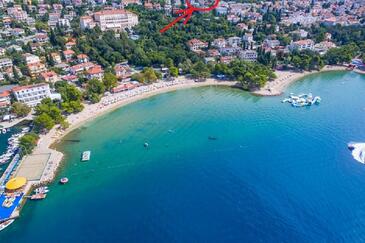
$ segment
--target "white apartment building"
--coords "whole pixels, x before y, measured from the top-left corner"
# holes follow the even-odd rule
[[[94,28],[95,24],[99,26],[102,31],[111,30],[117,31],[121,31],[125,29],[130,28],[138,24],[138,16],[132,12],[122,9],[114,9],[110,10],[104,10],[94,13],[93,18],[85,16],[80,19],[80,25],[82,29],[89,28]]]
[[[1,59],[0,60],[0,69],[12,67],[13,65],[12,60],[8,58],[3,58]]]
[[[16,87],[12,89],[13,94],[17,101],[22,102],[26,104],[31,107],[33,107],[40,103],[42,99],[46,98],[50,98],[52,97],[49,85],[47,84],[41,83],[43,84],[37,84],[33,85],[23,86]]]
[[[81,29],[93,29],[96,25],[96,24],[92,17],[90,16],[83,16],[81,17],[80,18],[80,25]]]
[[[7,8],[8,15],[13,18],[20,21],[26,21],[28,17],[27,12],[22,10],[21,6],[19,5],[14,5],[14,7]]]
[[[240,59],[242,59],[246,61],[256,61],[257,59],[257,52],[253,50],[243,50],[245,51],[241,51],[239,54]]]
[[[23,56],[27,65],[32,64],[38,63],[40,62],[40,58],[37,56],[29,53],[25,53],[24,55],[23,53]]]
[[[307,50],[313,50],[314,48],[314,41],[310,39],[305,39],[307,40],[301,40],[294,42],[291,43],[289,48],[292,50],[300,50],[298,51]]]
[[[242,41],[240,37],[235,37],[237,36],[228,38],[228,44],[233,47],[239,47],[237,46],[241,45]]]

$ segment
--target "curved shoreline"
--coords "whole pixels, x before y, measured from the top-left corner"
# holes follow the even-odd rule
[[[326,65],[328,66],[324,66],[322,70],[316,71],[306,71],[302,72],[288,71],[276,71],[277,78],[274,80],[269,82],[263,87],[258,90],[251,92],[254,94],[260,96],[278,96],[282,94],[288,86],[297,81],[310,75],[324,72],[341,71],[349,71],[346,66],[330,65]]]
[[[63,138],[72,131],[78,128],[87,122],[131,103],[157,95],[178,90],[206,86],[226,86],[237,87],[237,82],[233,81],[219,81],[215,79],[208,79],[204,82],[194,82],[193,80],[189,80],[182,76],[178,78],[170,86],[168,82],[153,83],[153,84],[145,86],[141,86],[148,90],[135,95],[118,100],[116,98],[120,97],[124,93],[118,93],[103,97],[99,103],[95,104],[86,104],[84,110],[79,113],[70,115],[66,118],[70,125],[66,130],[60,130],[58,126],[54,128],[46,134],[41,135],[38,144],[32,154],[49,153],[50,156],[38,184],[43,184],[52,182],[55,178],[59,167],[62,161],[64,156],[62,152],[56,150],[55,145]],[[277,71],[278,77],[276,80],[269,83],[264,87],[257,91],[251,92],[253,95],[266,96],[274,96],[281,95],[285,88],[294,82],[309,75],[329,71],[343,71],[348,70],[343,66],[327,66],[320,71],[299,73],[288,71]],[[108,105],[103,105],[106,101],[116,99],[116,102]],[[267,90],[267,86],[271,87],[271,91]]]
[[[186,89],[207,86],[226,86],[235,87],[237,83],[230,81],[218,81],[214,79],[208,79],[204,82],[187,81],[184,77],[180,77],[177,84],[160,88],[155,88],[150,91],[132,96],[109,105],[103,105],[104,100],[112,99],[119,96],[121,93],[114,94],[110,96],[104,97],[102,99],[99,103],[85,105],[84,110],[79,113],[68,116],[67,119],[70,125],[66,130],[61,130],[57,127],[50,130],[47,134],[41,135],[37,146],[34,150],[32,154],[49,153],[51,154],[46,167],[47,172],[43,173],[39,182],[39,184],[44,184],[52,182],[55,178],[59,167],[63,159],[64,155],[62,152],[56,150],[55,145],[69,133],[85,124],[85,123],[129,104],[157,95],[182,89]],[[153,84],[146,87],[151,87],[156,86],[156,84]]]

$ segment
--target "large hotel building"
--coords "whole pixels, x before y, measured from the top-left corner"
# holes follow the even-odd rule
[[[138,24],[138,16],[132,12],[122,9],[113,9],[111,10],[104,10],[94,13],[93,17],[89,16],[84,16],[80,18],[80,25],[82,29],[92,28],[98,25],[102,31],[110,30],[119,31],[132,27]]]

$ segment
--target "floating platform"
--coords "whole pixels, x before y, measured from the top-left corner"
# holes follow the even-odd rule
[[[310,106],[316,104],[318,105],[321,101],[321,97],[317,96],[313,97],[314,96],[310,93],[308,94],[302,94],[298,95],[290,94],[290,96],[289,97],[282,100],[282,103],[289,103],[294,107],[299,107]]]
[[[89,161],[90,160],[91,152],[92,151],[85,151],[82,153],[81,160],[82,161]]]

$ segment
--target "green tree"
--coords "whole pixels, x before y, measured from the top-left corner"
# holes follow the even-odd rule
[[[100,101],[101,96],[105,91],[105,85],[100,80],[96,79],[92,79],[87,82],[86,92],[86,96],[92,103],[96,103]]]
[[[143,75],[145,76],[145,80],[150,83],[151,82],[155,82],[158,78],[156,73],[153,69],[148,67],[149,68],[145,68],[143,71]]]
[[[169,69],[169,74],[173,77],[177,77],[179,73],[179,71],[177,67],[173,66],[172,65]]]
[[[19,145],[22,150],[23,153],[28,154],[32,152],[33,148],[37,145],[37,140],[38,142],[39,137],[37,134],[33,133],[28,133],[26,134],[20,138],[20,142]]]
[[[117,86],[117,78],[115,74],[114,76],[114,74],[110,72],[106,72],[104,75],[103,81],[105,86],[106,91],[107,90],[111,90],[110,89]]]
[[[36,129],[39,131],[49,130],[53,128],[55,124],[54,119],[53,121],[52,117],[45,113],[40,114],[42,115],[37,116],[34,120],[34,124]]]
[[[19,117],[24,117],[28,115],[30,113],[31,109],[29,106],[23,103],[18,102],[14,102],[11,107],[11,112],[15,114]]]
[[[192,71],[191,69],[191,74],[193,78],[207,78],[209,77],[211,73],[207,65],[205,64],[201,61],[200,61],[193,65]]]

